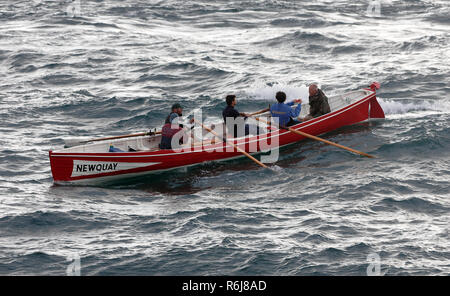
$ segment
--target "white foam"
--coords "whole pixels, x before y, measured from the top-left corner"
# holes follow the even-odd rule
[[[447,100],[425,101],[410,102],[406,102],[399,100],[389,100],[385,99],[377,98],[380,104],[386,115],[395,114],[403,114],[416,111],[433,111],[437,112],[450,113],[450,102]]]
[[[377,97],[378,100],[386,115],[403,114],[422,111],[450,113],[450,100],[428,100],[412,101],[384,99]],[[285,92],[287,96],[287,101],[300,98],[302,99],[304,103],[309,103],[309,95],[308,86],[303,85],[297,86],[281,83],[277,83],[271,86],[263,83],[257,83],[246,91],[247,95],[257,100],[269,101],[274,101],[276,92],[281,91]],[[329,97],[333,95],[331,92],[327,94]]]
[[[270,169],[275,172],[280,172],[284,171],[282,168],[277,165],[274,165],[270,166]]]
[[[275,101],[275,96],[278,91],[282,91],[286,93],[287,101],[288,101],[300,98],[305,102],[309,102],[309,92],[307,86],[295,86],[280,84],[275,84],[271,86],[265,85],[267,84],[260,83],[248,89],[246,92],[249,96],[254,97],[255,99],[267,101]]]

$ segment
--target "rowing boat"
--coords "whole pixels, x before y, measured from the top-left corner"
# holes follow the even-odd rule
[[[169,150],[161,150],[157,147],[161,139],[161,135],[157,133],[141,136],[89,142],[78,146],[66,148],[49,152],[52,175],[56,184],[73,184],[94,185],[113,182],[122,179],[143,176],[162,172],[174,169],[187,167],[213,161],[224,161],[244,156],[226,141],[210,141],[197,143],[191,142],[187,143],[183,149]],[[316,118],[291,126],[292,129],[317,136],[334,130],[341,127],[354,124],[376,118],[385,118],[384,113],[376,98],[376,89],[380,86],[374,83],[370,88],[358,90],[335,96],[329,97],[331,112]],[[234,144],[251,154],[257,154],[297,142],[306,138],[289,130],[268,128],[266,133],[238,138],[232,140]],[[307,115],[310,111],[306,103],[299,117]],[[112,145],[120,152],[109,152]],[[276,147],[272,146],[276,141]],[[129,152],[131,146],[133,151]]]

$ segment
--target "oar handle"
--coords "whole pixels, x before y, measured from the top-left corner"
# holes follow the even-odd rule
[[[100,138],[96,139],[92,139],[84,141],[79,142],[81,143],[86,143],[90,142],[103,141],[115,139],[127,138],[132,137],[136,137],[150,135],[150,133],[148,132],[144,132],[142,133],[130,134],[126,135],[110,137]],[[155,132],[152,134],[159,134],[162,132],[158,131],[160,132]]]
[[[266,112],[270,111],[270,108],[267,108],[253,113],[247,114],[250,116],[258,115]]]

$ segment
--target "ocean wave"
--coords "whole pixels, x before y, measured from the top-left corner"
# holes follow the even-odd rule
[[[392,143],[383,144],[377,148],[377,152],[391,158],[398,158],[399,156],[410,155],[418,155],[434,157],[443,156],[448,152],[444,150],[450,143],[450,139],[447,135],[448,131],[436,131],[426,132],[422,128],[420,132],[414,133],[414,131],[409,131],[412,137],[401,139],[403,140]]]
[[[116,129],[124,128],[135,127],[148,130],[162,124],[165,115],[167,117],[167,111],[155,110],[143,115],[136,115],[126,118],[118,120],[119,121],[114,122],[113,127]],[[125,114],[121,114],[119,118],[123,118]],[[160,119],[156,122],[154,121]]]
[[[10,63],[12,68],[22,68],[27,66],[38,61],[44,57],[45,55],[41,53],[35,52],[20,52],[22,53],[14,54],[8,58],[12,61]]]
[[[9,50],[0,49],[0,62],[6,60],[8,57],[12,52],[13,51]],[[1,40],[1,36],[0,38]]]
[[[311,234],[304,238],[303,241],[304,242],[315,244],[319,244],[326,243],[332,241],[332,239],[326,235],[322,233],[313,233],[315,234]]]
[[[423,50],[429,47],[444,46],[448,45],[447,44],[447,39],[445,35],[446,34],[438,34],[440,35],[435,35],[419,37],[409,41],[405,41],[399,42],[398,43],[396,47],[401,50],[408,51],[412,51]]]
[[[34,112],[45,114],[49,112],[54,112],[57,114],[64,114],[73,118],[84,119],[98,119],[102,118],[113,119],[116,125],[125,126],[134,122],[142,122],[157,116],[160,111],[155,105],[146,107],[146,103],[150,98],[142,98],[129,99],[113,97],[100,97],[92,94],[86,90],[78,90],[73,92],[70,99],[65,99],[61,102],[36,108]],[[159,113],[159,117],[163,118],[165,113]],[[146,128],[150,126],[144,124],[143,127]],[[154,110],[150,113],[148,113],[150,109]],[[107,122],[103,124],[112,124]],[[103,126],[98,128],[105,128]]]
[[[378,97],[379,102],[386,115],[397,114],[403,114],[412,112],[417,111],[432,111],[446,113],[450,113],[450,101],[446,100],[415,101],[399,100],[395,100],[383,99]]]
[[[303,100],[309,101],[309,91],[307,86],[297,86],[287,85],[283,83],[273,83],[265,84],[260,82],[245,90],[245,93],[249,96],[257,100],[270,101],[275,101],[275,96],[278,91],[282,91],[286,93],[287,100],[291,100],[300,98]]]
[[[450,24],[450,17],[449,19],[450,12],[450,8],[448,5],[448,3],[441,6],[440,7],[441,3],[436,3],[434,9],[427,13],[427,15],[423,18],[426,20],[435,23],[443,24],[447,25]]]
[[[323,258],[334,261],[345,257],[347,254],[345,250],[337,249],[339,248],[329,247],[319,252],[317,255]]]
[[[306,16],[302,15],[300,19],[299,16],[283,18],[275,19],[270,22],[271,25],[277,27],[297,27],[308,28],[325,27],[342,24],[344,23],[340,22],[329,21],[317,15],[310,14]]]
[[[89,90],[83,89],[76,91],[73,93],[77,94],[90,97],[94,97],[96,96],[92,94],[88,91]]]
[[[415,213],[419,212],[430,215],[441,215],[447,213],[450,209],[450,208],[436,202],[433,202],[422,198],[416,197],[410,197],[412,198],[400,199],[402,200],[391,198],[384,198],[371,207],[373,210],[378,211],[382,210],[385,211],[392,211],[403,210]]]
[[[140,76],[135,82],[138,83],[153,81],[169,82],[174,81],[183,81],[193,76],[198,77],[203,77],[206,79],[213,81],[218,80],[232,74],[232,73],[221,69],[198,65],[193,63],[178,62],[174,62],[155,67],[148,67],[142,70],[152,71],[150,73],[146,73]]]
[[[335,55],[340,54],[352,54],[364,51],[366,50],[365,48],[361,46],[351,45],[343,45],[341,46],[337,46],[332,48],[331,50],[331,54]]]
[[[100,57],[96,58],[92,57],[89,57],[88,60],[88,62],[97,64],[110,63],[115,61],[116,60],[111,58],[105,57]]]
[[[46,24],[51,26],[56,25],[72,25],[89,26],[93,26],[99,28],[109,28],[120,29],[117,25],[113,23],[101,22],[93,20],[89,20],[89,18],[81,17],[74,18],[60,17],[56,17],[45,21]]]
[[[0,161],[7,165],[17,166],[21,163],[30,163],[34,160],[33,159],[32,157],[18,154],[17,151],[6,150],[2,150],[1,152]]]
[[[3,235],[14,236],[19,236],[25,234],[25,233],[37,235],[47,235],[48,233],[69,232],[77,232],[81,230],[86,231],[107,227],[110,223],[108,220],[100,218],[92,218],[92,213],[75,211],[63,212],[50,212],[37,211],[35,212],[27,213],[16,215],[8,215],[0,218],[0,231]]]
[[[258,44],[262,44],[271,47],[282,46],[286,44],[306,44],[311,43],[318,44],[324,44],[329,45],[341,43],[339,39],[332,37],[327,36],[323,34],[315,32],[297,31],[292,33],[287,33],[280,36],[267,39],[263,41],[258,41],[254,43]]]
[[[363,242],[359,242],[361,243],[352,244],[352,245],[346,247],[345,250],[346,253],[355,253],[357,254],[366,253],[368,254],[371,249],[371,246]]]
[[[68,263],[67,258],[59,255],[56,255],[41,251],[33,251],[22,254],[8,254],[8,260],[0,260],[0,274],[7,275],[46,275],[52,274],[57,275],[65,275]],[[6,264],[2,262],[9,262]]]
[[[44,76],[43,77],[39,79],[45,83],[45,84],[50,85],[58,86],[63,85],[75,85],[83,83],[90,81],[88,78],[83,78],[75,76],[70,74],[61,73],[55,74],[57,73],[53,74],[49,74]]]

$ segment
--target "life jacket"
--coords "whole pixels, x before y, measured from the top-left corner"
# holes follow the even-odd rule
[[[181,130],[183,129],[177,125],[174,126],[177,128],[172,128],[173,125],[170,123],[166,123],[162,128],[162,136],[165,137],[172,138],[175,134]]]
[[[182,130],[182,125],[178,125],[170,123],[170,118],[173,113],[172,111],[167,117],[164,125],[161,132],[162,136],[161,138],[160,149],[172,149],[171,143],[173,136],[177,133]],[[182,144],[182,138],[180,138],[180,144]]]

